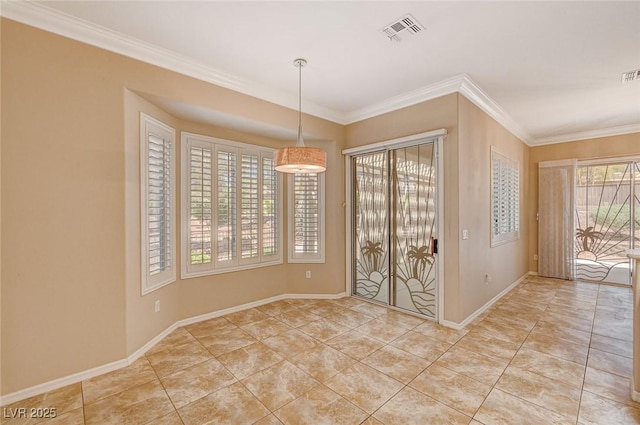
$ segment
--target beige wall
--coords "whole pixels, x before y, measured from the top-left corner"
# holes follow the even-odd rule
[[[2,245],[2,338],[3,390],[5,394],[124,358],[125,353],[124,220],[123,194],[124,178],[122,88],[111,68],[116,55],[98,54],[96,49],[4,20],[2,27],[2,168],[3,222]]]
[[[528,272],[527,256],[528,252],[529,230],[525,202],[528,198],[529,182],[528,165],[530,148],[467,99],[461,95],[459,101],[459,236],[464,228],[469,230],[469,239],[460,241],[459,265],[460,269],[459,286],[459,319],[463,320]],[[490,235],[491,223],[490,198],[491,194],[490,179],[490,155],[491,145],[509,158],[518,161],[520,168],[520,236],[518,240],[501,245],[492,248]],[[490,281],[485,282],[485,275],[490,275]]]
[[[2,308],[2,212],[2,162],[2,119],[0,119],[0,356],[2,352]],[[2,39],[2,19],[0,19],[0,118],[2,116],[2,101],[1,103],[2,95],[2,63],[1,59],[2,57],[1,53]],[[0,395],[3,394],[2,387],[2,362],[0,359]]]
[[[532,230],[533,237],[529,239],[529,270],[538,271],[538,262],[533,260],[533,255],[537,253],[538,247],[537,233],[538,225],[536,218],[538,206],[538,163],[544,161],[567,159],[574,159],[582,160],[598,158],[612,158],[626,156],[640,155],[640,133],[634,133],[623,135],[590,139],[558,144],[539,146],[531,148],[530,168],[529,172],[531,185],[527,199],[529,226]]]
[[[276,266],[255,270],[180,281],[140,297],[139,248],[139,111],[146,111],[176,127],[178,137],[181,130],[272,146],[288,143],[192,123],[170,116],[134,93],[142,93],[168,98],[289,130],[298,125],[295,111],[4,19],[2,29],[2,183],[2,363],[2,394],[7,394],[127,357],[175,321],[288,292],[337,293],[344,291],[344,243],[328,249],[326,265],[313,265],[313,278],[300,281],[302,266]],[[327,177],[327,242],[332,244],[342,236],[344,226],[341,151],[344,127],[315,117],[304,116],[305,131],[328,151],[330,168]],[[153,313],[154,300],[161,300],[161,312]]]

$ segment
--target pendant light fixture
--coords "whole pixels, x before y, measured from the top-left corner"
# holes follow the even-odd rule
[[[322,149],[305,146],[302,133],[301,92],[301,79],[302,67],[307,64],[307,60],[299,58],[294,60],[294,66],[299,68],[299,112],[298,116],[299,120],[297,139],[295,147],[288,147],[277,149],[275,153],[275,168],[278,172],[289,173],[320,173],[326,171],[326,152]]]

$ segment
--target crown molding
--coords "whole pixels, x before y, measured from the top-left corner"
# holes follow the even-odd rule
[[[345,124],[349,124],[390,112],[453,93],[458,92],[466,75],[460,74],[455,76],[441,81],[385,100],[366,107],[355,110],[345,114]]]
[[[558,136],[547,137],[534,140],[531,146],[538,146],[570,142],[590,139],[615,136],[634,133],[640,133],[640,123],[638,124],[634,124],[587,131],[560,135]]]
[[[247,95],[261,99],[291,109],[297,110],[297,97],[251,81],[234,76],[192,59],[112,30],[58,11],[41,4],[28,1],[0,0],[0,16],[141,61]],[[349,124],[453,93],[459,92],[521,140],[530,146],[558,143],[640,132],[640,124],[534,139],[466,74],[460,74],[444,80],[347,113],[343,113],[305,100],[305,113],[343,125]]]
[[[526,144],[530,146],[533,139],[516,121],[512,119],[508,113],[473,81],[469,76],[465,74],[459,92],[463,95],[514,135],[520,139]]]
[[[238,92],[289,108],[297,110],[298,106],[297,97],[248,80],[237,77],[203,64],[190,58],[131,37],[121,33],[69,15],[43,5],[26,1],[1,1],[1,16],[13,20],[122,55]],[[305,113],[342,124],[344,120],[341,113],[312,102],[305,102]]]

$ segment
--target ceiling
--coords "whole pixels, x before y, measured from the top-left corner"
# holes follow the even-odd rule
[[[2,15],[162,66],[289,107],[297,109],[298,71],[292,60],[303,56],[309,62],[303,71],[303,111],[345,124],[455,91],[461,91],[528,144],[533,145],[640,131],[640,79],[622,85],[621,73],[640,68],[640,1],[614,2],[432,2],[298,1],[218,2],[49,1],[43,2],[2,2]],[[425,28],[417,35],[400,34],[401,42],[391,40],[380,30],[409,13]],[[207,114],[165,100],[165,106],[183,114]]]

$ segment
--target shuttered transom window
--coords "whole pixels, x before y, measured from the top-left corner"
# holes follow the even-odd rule
[[[519,235],[519,166],[518,162],[510,159],[492,148],[491,153],[491,203],[492,213],[491,246],[495,246],[518,239]]]
[[[324,174],[306,173],[298,173],[291,175],[289,182],[289,262],[324,262]]]
[[[182,277],[191,277],[282,263],[280,250],[281,207],[278,195],[282,184],[274,169],[273,149],[249,145],[187,133],[183,133],[182,139],[183,161],[183,257]]]
[[[142,293],[145,294],[174,281],[176,277],[175,270],[175,165],[175,130],[156,120],[144,114],[141,114],[140,126],[141,130],[141,176],[142,188],[141,192],[142,218],[141,228],[142,232]]]

